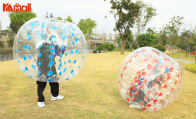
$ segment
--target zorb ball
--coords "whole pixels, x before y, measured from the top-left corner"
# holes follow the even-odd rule
[[[118,79],[118,85],[120,93],[123,99],[127,101],[130,105],[129,104],[130,107],[140,109],[138,110],[155,111],[160,110],[166,107],[172,103],[178,96],[182,87],[183,81],[183,72],[181,67],[175,60],[158,50],[150,47],[143,47],[134,51],[127,56],[121,64],[119,68],[117,79]]]
[[[59,82],[63,81],[68,80],[76,76],[81,71],[85,64],[87,55],[87,46],[85,38],[83,34],[79,28],[75,25],[69,22],[59,21],[44,19],[40,19],[34,18],[24,24],[19,30],[14,41],[13,54],[14,52],[14,58],[18,67],[24,74],[33,79],[43,82]]]

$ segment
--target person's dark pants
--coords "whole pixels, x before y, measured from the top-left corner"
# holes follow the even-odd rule
[[[44,102],[45,100],[43,93],[46,86],[47,82],[42,82],[38,81],[35,83],[39,86],[37,86],[38,102]],[[52,96],[57,97],[59,93],[59,83],[57,82],[49,82],[49,84],[51,88],[51,92]]]

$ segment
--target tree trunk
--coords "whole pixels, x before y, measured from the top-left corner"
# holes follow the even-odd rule
[[[195,56],[195,65],[196,63],[196,54]]]
[[[123,37],[121,40],[121,54],[124,54],[125,44],[125,39]]]
[[[186,56],[187,58],[188,56],[188,47],[187,45]]]
[[[138,23],[138,32],[137,36],[139,36],[141,31],[141,20],[139,18]],[[137,48],[139,48],[139,44],[137,40]]]
[[[186,57],[188,57],[189,51],[189,47],[191,35],[190,37],[189,35],[187,47]]]

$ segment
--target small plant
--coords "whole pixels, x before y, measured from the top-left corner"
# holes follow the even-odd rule
[[[153,48],[155,48],[163,52],[165,52],[165,47],[162,45],[157,45]]]
[[[115,45],[110,43],[102,43],[102,44],[98,46],[96,50],[100,52],[103,51],[113,51],[115,49]]]
[[[4,48],[4,44],[1,40],[0,43],[0,48]]]
[[[191,72],[196,73],[196,64],[188,64],[187,66],[186,64],[186,69]]]

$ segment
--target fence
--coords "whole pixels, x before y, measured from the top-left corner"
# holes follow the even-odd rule
[[[13,54],[8,54],[10,55],[0,55],[0,62],[5,61],[13,60]]]

